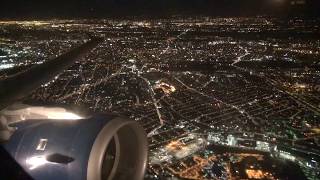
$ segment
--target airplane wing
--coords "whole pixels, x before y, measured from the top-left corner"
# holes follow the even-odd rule
[[[111,179],[127,179],[138,180],[143,178],[147,162],[147,158],[148,146],[146,134],[142,128],[137,122],[115,114],[93,114],[89,117],[83,117],[77,116],[60,107],[52,107],[20,105],[14,107],[12,104],[24,98],[34,90],[43,84],[51,80],[64,70],[71,66],[77,60],[82,58],[103,40],[94,37],[93,39],[83,44],[56,58],[50,60],[38,65],[33,66],[27,70],[0,80],[0,128],[1,158],[6,156],[7,165],[1,168],[0,179],[5,178],[24,179],[30,177],[34,179],[86,179],[90,180]],[[23,169],[22,178],[15,173],[9,173],[18,169]],[[21,114],[30,119],[20,121],[19,117]],[[10,118],[15,123],[8,123]],[[11,161],[12,158],[18,163],[16,164]]]
[[[75,48],[64,54],[53,59],[47,61],[41,64],[32,66],[31,68],[23,72],[10,76],[6,79],[0,80],[0,110],[17,101],[21,99],[43,84],[51,80],[56,76],[72,65],[73,65],[75,61],[82,58],[102,41],[102,39],[93,39],[80,46]]]

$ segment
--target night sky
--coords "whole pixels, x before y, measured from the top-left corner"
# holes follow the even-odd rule
[[[287,16],[295,15],[314,16],[319,16],[318,10],[320,6],[320,0],[306,0],[306,5],[300,6],[294,6],[290,5],[290,0],[1,0],[0,7],[0,18],[42,18],[65,17],[114,17],[137,16],[141,16],[141,15],[153,17],[176,15],[199,15],[222,16],[241,16],[264,15]]]

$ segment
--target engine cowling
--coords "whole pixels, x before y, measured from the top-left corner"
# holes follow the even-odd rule
[[[147,161],[147,150],[148,148],[146,135],[142,127],[139,126],[137,122],[121,117],[113,115],[101,114],[87,119],[73,120],[29,120],[11,124],[16,130],[7,143],[3,144],[5,148],[23,168],[31,176],[35,179],[45,179],[50,180],[63,179],[92,180],[115,179],[119,180],[124,179],[143,179]]]

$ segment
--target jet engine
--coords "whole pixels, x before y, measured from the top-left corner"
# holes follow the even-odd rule
[[[137,122],[118,116],[111,114],[97,114],[92,117],[84,119],[60,119],[56,120],[48,119],[43,120],[39,119],[29,120],[12,123],[9,126],[16,129],[8,141],[2,145],[33,179],[61,180],[63,179],[92,180],[123,179],[128,180],[143,179],[147,161],[147,139],[144,130],[139,126]]]

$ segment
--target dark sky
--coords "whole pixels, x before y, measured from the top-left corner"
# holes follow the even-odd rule
[[[155,16],[169,16],[174,14],[189,15],[200,15],[223,16],[244,16],[269,14],[270,15],[285,16],[295,14],[311,16],[319,16],[318,13],[320,5],[320,0],[305,0],[307,5],[299,6],[294,6],[290,5],[290,0],[1,0],[0,5],[0,18],[37,18],[68,17],[108,17],[112,16],[116,17],[120,17],[136,15]]]

